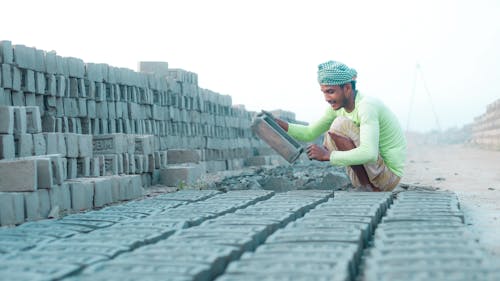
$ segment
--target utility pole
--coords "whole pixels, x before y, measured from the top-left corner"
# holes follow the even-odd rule
[[[412,91],[410,98],[410,102],[409,106],[407,122],[406,130],[407,134],[410,130],[410,123],[413,104],[413,101],[416,91],[417,82],[419,74],[423,84],[424,90],[426,91],[429,101],[430,106],[433,113],[438,131],[442,132],[441,131],[441,128],[438,116],[433,104],[431,94],[429,90],[425,81],[422,69],[419,63],[417,61],[415,69],[414,81]]]

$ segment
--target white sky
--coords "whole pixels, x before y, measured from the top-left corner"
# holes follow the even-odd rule
[[[83,1],[17,0],[3,1],[0,7],[0,39],[49,51],[54,49],[59,55],[78,57],[87,62],[103,63],[135,70],[138,61],[167,61],[172,68],[181,68],[198,73],[200,87],[232,96],[234,104],[244,104],[248,110],[273,109],[279,108],[295,112],[299,120],[311,122],[320,117],[326,106],[316,80],[317,65],[330,59],[344,62],[358,71],[358,89],[368,95],[379,97],[397,114],[404,129],[424,131],[436,129],[437,123],[432,110],[434,105],[442,129],[460,127],[486,111],[486,105],[500,98],[500,59],[500,0],[463,0],[450,1],[432,0],[394,1],[328,0],[324,1],[266,0],[239,1],[235,0],[161,0],[119,1],[89,0]],[[431,97],[425,91],[423,80],[417,79],[413,104],[410,108],[417,61],[420,65]]]

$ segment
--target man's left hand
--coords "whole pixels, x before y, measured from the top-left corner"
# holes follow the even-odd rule
[[[320,161],[329,161],[330,159],[330,154],[327,149],[324,148],[315,144],[312,144],[308,146],[306,151],[309,158],[310,159],[314,159]]]

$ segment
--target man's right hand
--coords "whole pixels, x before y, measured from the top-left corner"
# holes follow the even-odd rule
[[[330,154],[328,150],[323,147],[319,146],[315,144],[312,144],[308,146],[306,151],[309,158],[310,159],[314,159],[320,161],[329,161],[330,159]]]
[[[262,113],[263,113],[274,119],[277,124],[283,129],[287,132],[288,132],[288,124],[287,122],[276,117],[270,112],[263,110],[262,109]]]

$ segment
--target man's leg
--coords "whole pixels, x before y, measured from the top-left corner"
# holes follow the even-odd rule
[[[360,184],[364,187],[370,187],[374,191],[382,191],[370,182],[368,175],[363,165],[353,165],[350,166],[358,178]],[[335,133],[329,133],[329,135],[333,140],[336,146],[339,151],[347,151],[356,148],[356,146],[352,140],[346,137],[339,135]]]
[[[390,191],[396,186],[400,179],[386,166],[383,160],[379,155],[377,162],[368,164],[351,166],[346,166],[346,172],[350,179],[354,187],[367,187],[376,186],[382,191]],[[353,149],[359,146],[360,142],[359,137],[360,136],[359,127],[356,126],[353,121],[345,117],[337,117],[332,124],[329,132],[325,134],[324,141],[324,145],[330,152],[334,150],[341,151],[345,151]],[[333,138],[330,134],[336,135],[335,140]]]

